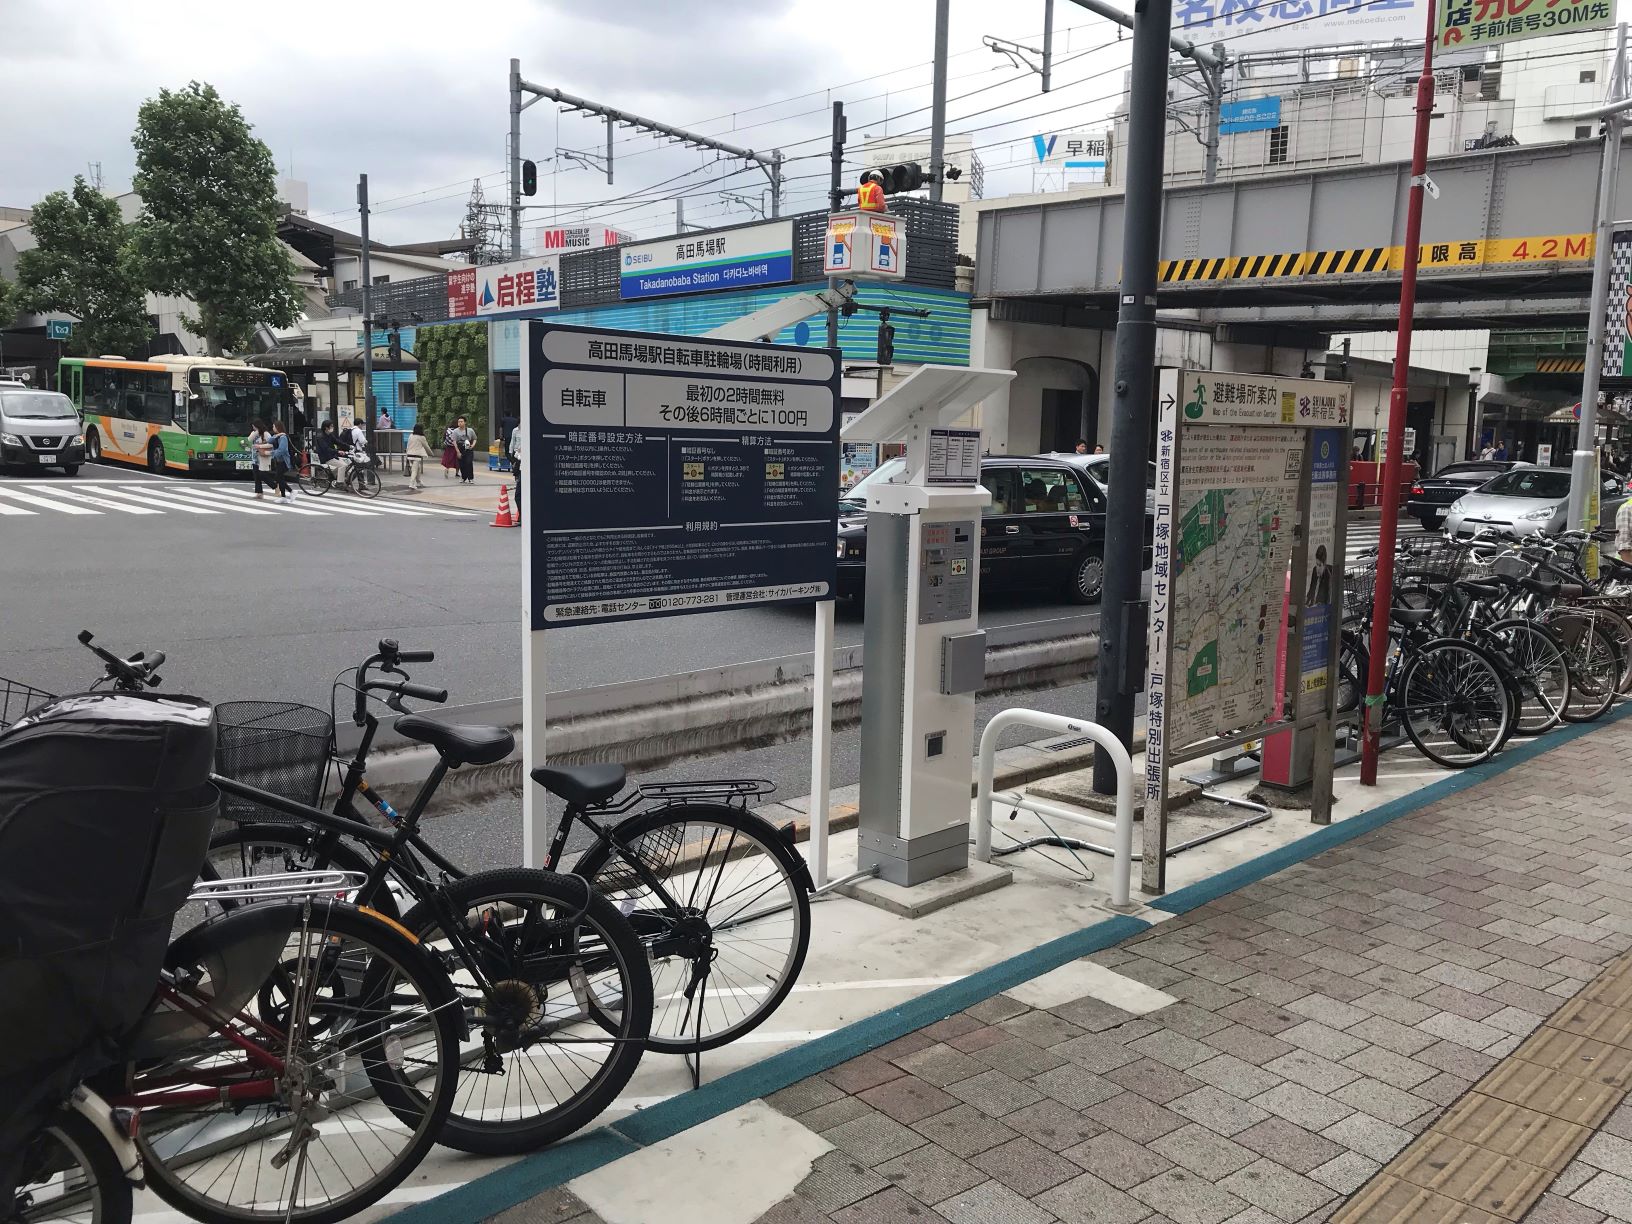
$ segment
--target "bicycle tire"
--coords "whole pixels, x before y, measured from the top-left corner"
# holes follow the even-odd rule
[[[1428,759],[1448,769],[1463,769],[1493,758],[1505,744],[1512,731],[1513,709],[1511,688],[1499,663],[1486,650],[1459,639],[1436,639],[1415,650],[1406,661],[1391,695],[1391,706],[1414,746]],[[1446,735],[1470,755],[1465,759],[1451,756],[1439,740],[1429,741],[1414,714],[1420,708],[1441,718]],[[1499,711],[1494,733],[1482,744],[1470,747],[1466,724],[1469,714],[1495,715]],[[1446,706],[1482,700],[1483,710],[1456,710],[1464,724],[1458,728]],[[1414,696],[1413,684],[1420,675],[1428,692]],[[1470,680],[1481,684],[1485,694],[1475,693]],[[1497,702],[1490,694],[1500,694]]]
[[[328,492],[333,484],[333,473],[326,465],[306,463],[299,468],[297,474],[297,482],[303,493],[313,496],[322,496]]]
[[[675,1009],[665,1006],[685,997],[682,963],[696,965],[684,957],[660,955],[666,931],[663,914],[651,904],[653,895],[605,841],[596,843],[580,857],[572,870],[590,881],[630,917],[645,944],[657,955],[652,968],[658,1008],[647,1048],[664,1053],[695,1053],[720,1047],[759,1027],[781,1004],[796,981],[807,954],[810,935],[810,903],[804,866],[771,823],[737,807],[693,802],[652,809],[632,815],[610,831],[613,837],[641,856],[666,885],[681,862],[671,857],[667,863],[657,860],[675,847],[687,845],[684,827],[677,838],[667,830],[689,825],[723,827],[745,847],[760,846],[760,861],[774,864],[778,875],[769,888],[781,891],[775,900],[788,906],[794,915],[779,969],[738,947],[728,956],[711,938],[709,976],[719,973],[726,978],[726,992],[714,995],[718,1018],[729,1023],[700,1032],[687,1007]],[[754,853],[750,848],[732,857],[735,846],[722,847],[716,886],[727,863]],[[760,1003],[732,1018],[726,1000],[761,999]],[[757,961],[777,974],[767,987],[750,963]],[[708,1001],[706,978],[697,1014],[705,1021]],[[764,945],[766,931],[757,928],[755,942]],[[704,848],[705,865],[714,848]],[[714,888],[710,901],[723,900]],[[705,912],[702,917],[714,931],[714,924]],[[735,892],[755,885],[735,885]],[[700,885],[706,870],[696,872]],[[648,862],[647,848],[657,851]]]
[[[1565,645],[1571,668],[1572,685],[1571,698],[1562,717],[1573,724],[1596,721],[1612,706],[1619,691],[1627,660],[1619,644],[1602,627],[1601,612],[1567,607],[1556,607],[1549,610],[1543,619]]]
[[[1364,701],[1369,675],[1369,650],[1357,634],[1345,629],[1340,642],[1336,713],[1340,715],[1360,710]]]
[[[378,496],[381,490],[381,481],[378,473],[373,466],[355,468],[352,482],[354,491],[361,497],[368,499],[372,499]]]
[[[460,1081],[439,1141],[457,1150],[477,1155],[512,1155],[532,1151],[569,1135],[592,1122],[617,1098],[642,1060],[652,1018],[652,982],[644,948],[623,915],[584,881],[537,869],[505,868],[476,873],[445,885],[442,896],[461,916],[479,915],[476,927],[466,929],[483,940],[484,973],[513,973],[497,983],[506,989],[482,994],[455,946],[443,947],[442,921],[434,900],[421,901],[404,918],[404,926],[441,957],[473,1017],[470,1027],[479,1044],[461,1055]],[[513,975],[515,947],[508,932],[492,937],[494,922],[518,916],[523,938],[529,923],[522,906],[542,900],[575,921],[565,931],[545,936],[558,951],[544,953],[554,973],[569,959],[580,968],[578,979],[565,969],[572,1005],[582,1010],[582,1021],[549,1012],[551,984],[537,976]],[[551,1077],[570,1085],[569,1073],[582,1065],[551,1060],[546,1074],[529,1081],[526,1073],[538,1055],[529,1052],[553,1047],[560,1033],[576,1030],[570,1041],[586,1050],[604,1044],[611,1048],[605,1062],[564,1100],[556,1098]],[[588,999],[615,1000],[621,1007],[612,1042],[588,1036],[605,1032],[609,1009],[590,1005]],[[549,1029],[550,1037],[505,1050],[497,1047],[517,1045],[517,1026]],[[613,978],[591,981],[581,963],[611,964]],[[411,1095],[395,1096],[382,1085],[382,1100],[393,1110]],[[504,1096],[496,1107],[489,1102],[489,1087],[502,1079]],[[516,1117],[507,1116],[512,1088],[518,1084],[526,1093],[517,1092]],[[492,1060],[504,1053],[520,1055],[495,1071]],[[521,956],[537,963],[539,954],[522,949]],[[513,1019],[518,1002],[523,1012],[520,1022]]]
[[[281,960],[288,943],[279,934],[299,931],[302,945],[321,951],[322,971],[314,974],[305,1011],[321,1007],[333,1014],[353,980],[360,981],[356,1006],[363,1023],[353,1029],[328,1021],[325,1040],[358,1041],[328,1050],[309,1046],[298,1025],[295,1034],[273,1032],[275,1045],[261,1047],[278,1058],[287,1047],[300,1048],[302,1076],[326,1080],[325,1113],[312,1124],[313,1133],[295,1157],[280,1165],[266,1141],[292,1146],[295,1114],[285,1105],[268,1105],[263,1140],[256,1141],[254,1107],[219,1102],[231,1115],[229,1137],[205,1124],[188,1133],[188,1118],[203,1112],[160,1104],[144,1106],[140,1146],[149,1186],[170,1206],[208,1224],[333,1224],[380,1200],[410,1175],[436,1140],[451,1104],[458,1073],[459,1001],[438,962],[395,923],[369,911],[331,900],[258,903],[210,920],[175,940],[166,956],[167,969],[178,972],[203,971],[216,992],[208,996],[216,1013],[238,1019],[259,985],[256,968],[270,955],[275,971],[311,972],[313,958],[301,951],[290,961]],[[359,1078],[347,1069],[354,1055],[363,1065],[363,1076],[374,1086],[378,1066],[400,1066],[409,1061],[400,1035],[431,1038],[435,1050],[413,1060],[425,1072],[414,1080],[420,1089],[427,1075],[435,1079],[401,1149],[378,1167],[361,1151],[360,1138],[382,1143],[398,1130],[328,1120],[345,1107],[337,1097]],[[196,1037],[197,1020],[160,1008],[137,1035],[131,1077],[138,1100],[148,1078],[158,1085],[183,1084],[192,1059],[206,1061],[219,1024]],[[327,1201],[301,1206],[299,1183],[287,1202],[269,1202],[268,1186],[288,1186],[281,1174],[293,1164],[297,1179],[308,1169]],[[355,1148],[370,1174],[340,1197],[329,1196],[319,1165],[333,1177],[342,1176]],[[210,1196],[223,1179],[229,1195],[247,1179],[250,1204],[241,1206]],[[425,1002],[425,1011],[410,1019],[400,1019],[409,990]],[[339,959],[348,944],[364,950],[347,968]],[[261,1151],[254,1177],[243,1175],[253,1146]],[[338,1157],[324,1142],[324,1127],[340,1137]],[[388,997],[391,1010],[377,1017],[375,1000]],[[216,1043],[215,1048],[235,1057],[241,1047]],[[316,941],[308,942],[314,915],[319,923]],[[324,1144],[309,1164],[308,1149],[315,1143]],[[218,1169],[236,1169],[230,1180]]]
[[[1520,708],[1515,721],[1514,734],[1528,737],[1543,734],[1559,725],[1569,701],[1571,685],[1567,654],[1557,635],[1538,623],[1515,617],[1495,622],[1485,629],[1495,652],[1508,663],[1519,688]]]
[[[34,1139],[25,1146],[21,1181],[16,1188],[19,1204],[25,1195],[34,1201],[3,1217],[7,1224],[132,1224],[133,1192],[116,1153],[90,1119],[68,1107],[57,1110]],[[60,1174],[66,1181],[77,1166],[86,1186],[64,1186],[65,1193],[41,1201],[36,1197],[43,1182],[29,1180],[50,1174],[53,1180]],[[82,1194],[88,1194],[88,1211],[69,1211],[69,1201],[79,1202]]]
[[[366,855],[336,835],[324,833],[297,822],[279,823],[236,824],[212,835],[199,878],[206,881],[251,876],[262,863],[270,863],[270,873],[334,869],[368,874],[374,864]],[[400,918],[400,907],[388,884],[366,900],[367,906],[393,919]],[[230,911],[244,903],[217,902],[221,911]]]

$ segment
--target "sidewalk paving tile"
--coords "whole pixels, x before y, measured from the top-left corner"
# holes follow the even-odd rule
[[[989,1179],[986,1173],[942,1148],[932,1144],[927,1144],[904,1155],[881,1164],[872,1172],[902,1189],[920,1203],[933,1205],[977,1186]]]
[[[1130,1190],[1133,1196],[1161,1213],[1176,1224],[1223,1224],[1247,1205],[1242,1200],[1206,1180],[1200,1179],[1181,1170],[1169,1170]]]
[[[993,1179],[937,1205],[941,1216],[955,1224],[1052,1224],[1056,1216]],[[916,1223],[917,1215],[911,1218]]]
[[[905,1192],[896,1187],[891,1187],[832,1214],[833,1224],[899,1224],[909,1218],[917,1224],[944,1224],[946,1218],[927,1206],[918,1202]]]
[[[1262,1208],[1289,1224],[1293,1224],[1323,1206],[1336,1196],[1330,1189],[1268,1159],[1262,1159],[1226,1177],[1218,1183],[1219,1187],[1252,1205]]]
[[[980,1112],[968,1104],[961,1104],[951,1109],[916,1123],[912,1127],[928,1140],[965,1159],[1007,1141],[1015,1136],[1016,1132],[1005,1124]]]
[[[1107,1132],[1063,1152],[1064,1156],[1074,1163],[1073,1173],[1088,1170],[1120,1189],[1129,1189],[1172,1167],[1173,1163],[1154,1149],[1154,1145],[1138,1144],[1115,1132]]]
[[[1279,1118],[1270,1118],[1234,1136],[1234,1142],[1256,1153],[1257,1157],[1267,1157],[1296,1172],[1305,1173],[1343,1153],[1344,1148],[1340,1144]]]
[[[1062,1220],[1090,1224],[1148,1224],[1152,1208],[1090,1173],[1083,1174],[1039,1195],[1035,1203]]]
[[[1030,1198],[1077,1175],[1082,1169],[1064,1156],[1057,1155],[1028,1138],[1021,1136],[970,1158],[972,1165],[1016,1192]]]

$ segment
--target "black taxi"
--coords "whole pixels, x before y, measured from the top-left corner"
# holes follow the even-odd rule
[[[1087,604],[1099,601],[1104,583],[1105,517],[1109,462],[1107,455],[1055,455],[1035,456],[988,456],[982,459],[980,484],[992,495],[981,522],[981,588],[984,593],[1014,590],[1058,590],[1073,602]],[[867,523],[866,488],[875,481],[886,483],[898,476],[905,464],[898,458],[885,462],[841,498],[838,540],[838,594],[847,598],[861,597],[864,591]],[[1145,559],[1148,566],[1153,523],[1148,515],[1145,527]]]

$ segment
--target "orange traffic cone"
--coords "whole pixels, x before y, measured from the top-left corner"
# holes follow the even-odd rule
[[[499,504],[493,521],[490,525],[494,527],[510,528],[520,526],[512,512],[508,494],[508,484],[501,483]]]

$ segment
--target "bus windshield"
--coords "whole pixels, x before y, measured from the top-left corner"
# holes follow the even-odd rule
[[[233,437],[246,435],[256,419],[268,425],[279,417],[284,395],[282,375],[254,374],[247,372],[201,371],[189,398],[187,418],[188,430],[195,435],[222,435]]]

